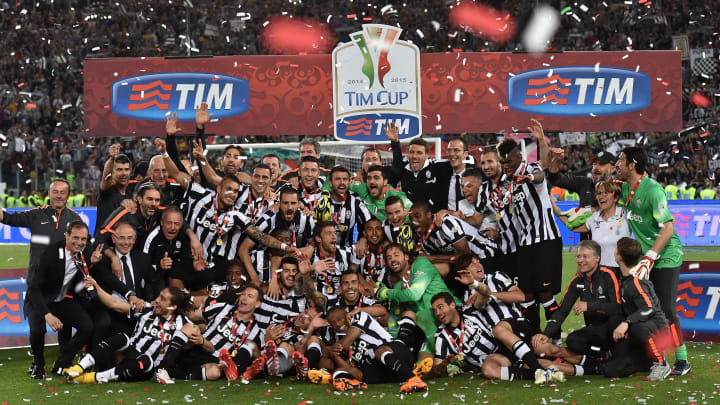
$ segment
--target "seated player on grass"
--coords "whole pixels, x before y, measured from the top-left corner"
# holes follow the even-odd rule
[[[164,288],[157,297],[140,312],[133,312],[130,303],[116,299],[101,288],[93,278],[87,278],[86,282],[97,290],[100,301],[111,310],[121,313],[125,313],[136,318],[136,327],[131,337],[121,332],[101,342],[98,346],[94,347],[74,366],[64,369],[64,373],[72,383],[90,384],[114,381],[143,381],[153,376],[153,371],[159,370],[162,366],[166,351],[176,348],[182,348],[191,338],[180,332],[184,325],[192,325],[185,314],[191,307],[189,295],[174,287]],[[116,350],[124,351],[124,359],[119,363],[115,364],[114,355]],[[96,371],[90,371],[93,366]]]
[[[366,388],[368,384],[402,382],[401,391],[405,393],[427,391],[427,385],[419,376],[429,370],[431,363],[424,363],[425,368],[419,367],[413,370],[417,353],[424,340],[424,333],[415,323],[411,312],[404,313],[400,323],[398,339],[394,339],[378,322],[365,312],[359,312],[351,316],[341,307],[333,307],[327,315],[327,321],[336,333],[345,333],[344,337],[328,349],[337,367],[333,374],[333,384],[338,391],[346,391]],[[348,351],[348,360],[341,357],[343,351]]]
[[[526,342],[517,335],[523,335],[529,338],[530,332],[529,322],[512,319],[501,322],[492,329],[486,324],[478,310],[489,301],[490,291],[486,285],[480,284],[476,293],[471,298],[471,305],[458,309],[450,293],[439,293],[433,297],[432,302],[434,315],[440,324],[435,337],[435,358],[432,371],[437,375],[456,375],[465,370],[481,370],[484,376],[491,379],[512,380],[534,380],[537,385],[564,381],[564,374],[554,367],[549,365],[544,368]]]
[[[326,310],[330,309],[337,306],[344,308],[346,312],[349,312],[351,316],[361,311],[367,313],[379,321],[381,325],[387,326],[388,320],[388,311],[383,305],[377,302],[374,298],[362,295],[360,291],[360,274],[353,272],[346,272],[341,275],[340,282],[340,295],[336,298],[327,301]]]
[[[569,282],[558,310],[554,312],[543,333],[536,334],[533,338],[533,346],[536,352],[549,357],[558,357],[575,366],[572,375],[598,374],[598,364],[606,360],[606,354],[613,346],[612,333],[620,319],[622,309],[620,301],[620,287],[613,271],[600,265],[601,252],[599,244],[592,240],[582,240],[579,245],[576,258],[577,266],[577,273]],[[570,311],[574,311],[576,315],[584,314],[585,326],[569,334],[566,340],[567,348],[550,343],[549,336],[557,335]]]
[[[263,293],[257,286],[250,284],[242,290],[233,304],[218,301],[207,306],[202,310],[195,310],[189,315],[192,320],[200,324],[199,328],[183,327],[183,333],[188,336],[192,347],[188,350],[184,351],[182,346],[173,349],[168,355],[168,366],[157,373],[156,381],[164,384],[173,383],[174,378],[189,380],[215,380],[220,378],[224,373],[227,379],[233,381],[238,379],[238,369],[244,370],[242,378],[245,383],[261,372],[265,362],[264,356],[260,356],[258,348],[265,334],[254,318],[254,313],[261,304]]]
[[[622,273],[621,292],[623,319],[615,329],[612,336],[616,343],[612,358],[608,362],[605,368],[605,376],[610,377],[625,377],[639,371],[650,370],[647,380],[654,381],[662,381],[673,371],[664,358],[663,351],[672,347],[672,340],[668,322],[663,312],[651,281],[647,279],[640,279],[637,275],[637,271],[640,266],[640,260],[643,255],[641,245],[634,239],[623,237],[618,240],[615,257]]]

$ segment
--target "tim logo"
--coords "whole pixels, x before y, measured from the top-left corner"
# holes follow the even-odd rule
[[[131,118],[155,121],[164,121],[166,112],[177,112],[180,121],[195,121],[195,108],[205,101],[215,120],[245,113],[249,107],[249,83],[243,79],[227,75],[204,73],[166,73],[142,75],[124,78],[113,83],[111,109],[116,114]]]
[[[538,69],[520,73],[508,79],[507,104],[512,109],[533,114],[561,116],[588,116],[620,114],[640,110],[649,106],[651,102],[651,80],[647,74],[625,69],[589,66],[591,67],[565,67]]]
[[[715,334],[720,333],[720,328],[718,306],[720,302],[720,273],[696,272],[692,273],[681,273],[677,292],[676,309],[681,321],[682,328],[685,333],[696,334]]]
[[[20,296],[19,292],[11,292],[4,288],[0,288],[0,321],[6,319],[15,324],[19,324],[22,320],[20,300]]]

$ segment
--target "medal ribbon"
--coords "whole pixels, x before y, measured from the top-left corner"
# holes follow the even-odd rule
[[[221,239],[224,233],[223,229],[227,223],[230,216],[226,214],[223,221],[222,228],[219,224],[218,215],[218,210],[217,199],[219,196],[215,199],[213,200],[214,218],[214,222],[216,226],[216,231],[218,235],[218,239]]]
[[[634,187],[630,193],[626,204],[627,207],[630,207],[635,193],[637,189],[639,186],[640,182],[644,179],[645,175],[644,173],[639,180],[636,183]]]

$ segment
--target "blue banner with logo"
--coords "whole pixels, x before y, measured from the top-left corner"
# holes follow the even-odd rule
[[[709,340],[717,342],[720,337],[720,312],[717,307],[720,302],[720,273],[714,272],[682,272],[680,276],[678,288],[676,309],[681,322],[682,329],[687,339],[698,341],[705,341]]]
[[[683,200],[669,201],[669,209],[675,220],[675,229],[683,246],[720,246],[720,201]],[[579,234],[569,230],[560,220],[556,218],[562,234],[564,245],[575,245],[579,243]],[[564,211],[578,206],[578,202],[568,201],[556,203],[560,209]]]
[[[0,222],[0,243],[30,243],[31,231],[27,228],[11,227]],[[88,225],[91,235],[93,234],[96,222],[96,207],[88,207],[84,208],[73,208],[74,211],[78,213],[82,220]],[[10,213],[27,210],[27,208],[13,208],[5,210]]]
[[[21,278],[14,278],[12,279],[0,279],[0,336],[28,336],[29,332],[29,327],[23,316],[23,302],[27,289],[25,279]]]

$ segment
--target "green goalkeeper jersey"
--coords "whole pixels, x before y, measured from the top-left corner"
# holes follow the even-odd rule
[[[401,198],[406,209],[409,211],[412,207],[412,203],[403,191],[395,190],[390,186],[386,186],[384,190],[384,195],[382,199],[376,200],[370,196],[366,183],[354,182],[350,186],[350,190],[358,195],[364,202],[371,214],[373,215],[381,221],[386,220],[385,209],[385,202],[388,197],[393,196],[397,196]]]
[[[663,224],[674,219],[669,211],[665,193],[660,184],[646,175],[641,181],[633,195],[631,201],[628,201],[632,192],[631,186],[626,182],[622,185],[621,200],[626,207],[629,225],[634,236],[641,246],[644,253],[650,250],[657,237]],[[654,268],[672,268],[681,266],[683,253],[680,240],[675,229],[672,236],[654,263]]]
[[[434,348],[434,336],[437,328],[435,322],[431,303],[432,297],[441,292],[447,292],[452,294],[434,265],[425,257],[417,257],[413,263],[407,279],[398,281],[393,288],[386,293],[390,303],[391,327],[394,320],[401,315],[402,311],[409,310],[415,312],[417,325],[422,329],[426,336],[426,342],[429,348]],[[458,306],[462,302],[453,296]]]

